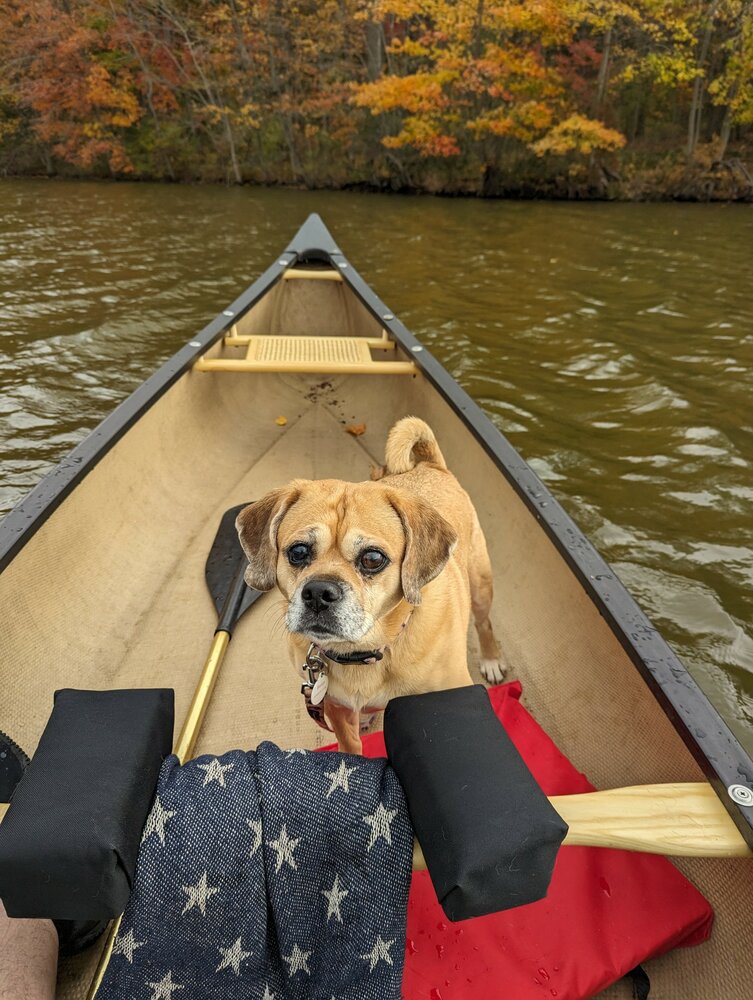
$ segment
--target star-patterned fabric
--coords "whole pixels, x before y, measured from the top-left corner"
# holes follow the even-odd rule
[[[342,754],[284,750],[265,742],[254,752],[233,751],[221,757],[203,757],[180,766],[174,756],[163,764],[154,804],[145,826],[132,893],[97,1000],[393,1000],[400,1000],[413,837],[400,785],[386,761]]]

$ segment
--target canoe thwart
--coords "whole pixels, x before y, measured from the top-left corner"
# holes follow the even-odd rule
[[[317,270],[300,268],[290,268],[283,273],[282,278],[285,280],[312,280],[342,282],[343,280],[342,275],[337,271],[329,269],[321,269]]]
[[[550,802],[570,827],[564,841],[564,846],[617,847],[628,850],[674,856],[752,857],[753,853],[724,809],[710,785],[701,782],[678,785],[650,785],[563,796],[551,797]],[[634,814],[626,821],[624,816],[615,817],[611,808],[603,811],[609,800],[614,806],[624,794],[634,805],[640,800],[643,805],[641,817]],[[416,842],[414,853],[414,869],[423,871],[427,866],[420,847]],[[662,834],[657,816],[663,816],[669,832]],[[9,803],[0,803],[0,823],[9,807]],[[683,805],[682,816],[677,811],[678,789],[685,790],[678,796]],[[693,827],[682,826],[686,819]],[[698,810],[703,814],[699,825]]]
[[[373,360],[371,350],[395,350],[394,342],[385,337],[378,338],[360,337],[268,336],[239,336],[234,333],[224,339],[228,346],[246,346],[245,358],[209,358],[202,356],[193,367],[198,371],[249,372],[278,372],[332,374],[392,374],[415,375],[418,369],[412,361]]]
[[[551,797],[550,802],[570,827],[564,843],[568,845],[611,847],[674,856],[731,857],[752,857],[753,853],[710,784],[698,782],[632,786],[588,793]]]

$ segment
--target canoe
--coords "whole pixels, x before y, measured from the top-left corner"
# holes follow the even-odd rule
[[[522,681],[527,707],[579,769],[599,788],[685,782],[710,784],[732,819],[740,845],[753,844],[753,762],[614,573],[519,454],[453,379],[369,287],[314,214],[261,276],[127,399],[36,487],[0,524],[3,692],[0,726],[30,753],[37,743],[57,688],[173,687],[178,721],[185,718],[217,614],[203,582],[204,563],[223,512],[298,477],[361,480],[382,460],[387,430],[404,414],[418,415],[432,426],[449,465],[471,496],[484,528],[496,577],[492,620],[515,677]],[[328,738],[305,714],[280,627],[278,602],[269,594],[247,613],[236,629],[196,745],[196,753],[218,753],[270,739],[283,746],[318,747]],[[753,864],[749,858],[684,858],[676,862],[713,904],[717,922],[710,942],[647,963],[657,997],[740,998],[753,995],[753,968],[747,953],[753,939]],[[58,997],[84,997],[97,956],[91,952],[63,964]],[[478,655],[474,637],[468,650],[475,671]],[[619,984],[603,996],[628,996]],[[691,823],[679,812],[677,826]]]

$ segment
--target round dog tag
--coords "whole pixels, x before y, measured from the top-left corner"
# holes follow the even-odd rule
[[[328,687],[328,678],[326,674],[320,674],[311,691],[311,697],[310,695],[311,704],[315,706],[320,704],[323,700],[326,694]]]

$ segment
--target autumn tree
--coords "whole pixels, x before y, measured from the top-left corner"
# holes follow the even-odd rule
[[[143,114],[130,62],[110,37],[100,3],[95,2],[75,6],[53,0],[36,0],[32,3],[8,0],[0,29],[5,55],[4,70],[5,86],[12,88],[18,102],[34,113],[34,134],[59,158],[86,170],[103,160],[114,173],[129,173],[133,169],[124,145],[124,135]]]
[[[622,136],[580,107],[574,90],[568,86],[567,56],[577,37],[578,24],[567,4],[548,0],[536,4],[519,0],[487,7],[483,0],[459,4],[438,0],[384,0],[381,17],[396,19],[404,29],[389,42],[393,71],[357,88],[355,102],[375,115],[389,116],[394,128],[382,141],[386,148],[412,150],[421,157],[458,158],[476,162],[484,172],[499,168],[504,159],[512,162],[521,149],[540,157],[575,153],[582,155],[618,149],[625,142]]]

